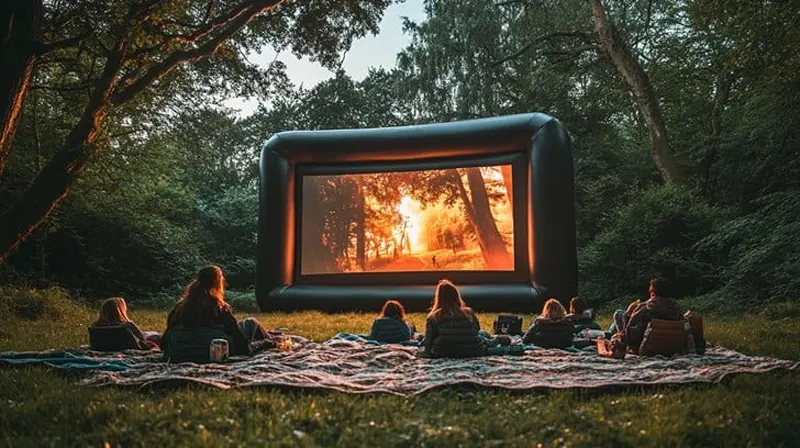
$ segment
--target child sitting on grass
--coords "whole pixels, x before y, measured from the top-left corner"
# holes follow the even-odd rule
[[[541,315],[536,318],[531,326],[523,337],[523,343],[527,344],[531,343],[539,347],[546,348],[558,348],[563,349],[572,345],[574,333],[574,327],[571,321],[566,319],[566,310],[557,299],[550,299],[544,305]]]
[[[396,343],[410,340],[414,336],[415,330],[414,326],[406,320],[406,313],[404,307],[399,301],[393,300],[387,300],[383,306],[379,316],[373,322],[369,336],[370,339],[385,343]]]
[[[147,350],[155,348],[159,348],[161,336],[158,332],[149,331],[143,332],[138,327],[128,316],[126,302],[122,297],[108,298],[102,303],[98,320],[89,328],[91,349],[105,351],[118,351],[128,349],[138,349]],[[130,334],[123,337],[117,338],[120,334],[104,333],[102,329],[108,329],[112,327],[122,327]]]
[[[603,330],[594,320],[594,310],[589,308],[585,300],[576,296],[571,299],[569,314],[567,314],[566,319],[572,322],[574,326],[574,332],[576,335],[581,333],[584,329],[597,330]]]

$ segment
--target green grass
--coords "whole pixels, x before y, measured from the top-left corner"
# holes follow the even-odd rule
[[[0,369],[0,441],[12,446],[123,446],[538,446],[715,446],[797,446],[800,442],[800,375],[793,373],[740,375],[715,386],[660,387],[599,392],[556,391],[551,393],[524,393],[468,388],[457,388],[431,392],[412,398],[379,395],[357,396],[331,392],[260,388],[224,391],[191,386],[160,392],[138,392],[109,388],[97,389],[78,386],[76,378],[39,368]],[[800,329],[800,317],[790,317],[776,322],[760,315],[716,319],[706,316],[707,336],[712,342],[753,354],[800,360]],[[0,350],[33,350],[74,346],[86,343],[86,328],[95,314],[74,307],[58,320],[52,312],[34,320],[20,319],[7,312],[0,314]],[[361,314],[328,315],[306,312],[294,314],[255,314],[268,327],[284,327],[315,340],[323,340],[339,331],[366,332],[373,316]],[[164,311],[133,310],[132,316],[142,328],[164,330]],[[493,315],[482,315],[483,328],[490,328]],[[411,319],[422,329],[424,316],[414,314]]]

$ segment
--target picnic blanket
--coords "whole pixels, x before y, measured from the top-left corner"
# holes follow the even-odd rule
[[[127,366],[124,370],[102,369],[89,369],[81,380],[84,385],[138,387],[180,383],[198,383],[223,388],[269,386],[326,389],[349,393],[373,393],[378,392],[409,396],[442,387],[465,384],[516,390],[588,388],[666,384],[715,383],[734,373],[762,373],[780,369],[800,371],[800,362],[747,355],[720,347],[710,347],[704,355],[683,355],[670,358],[629,356],[622,360],[603,358],[591,350],[573,352],[535,348],[519,356],[492,356],[468,359],[422,359],[415,356],[417,347],[394,344],[378,344],[356,335],[341,334],[320,344],[294,337],[295,350],[287,351],[268,351],[249,358],[234,358],[223,364],[168,363],[161,361],[158,353],[130,351],[113,354],[102,354],[83,351],[75,354],[100,362],[116,361]],[[0,363],[8,363],[6,359],[0,356]]]

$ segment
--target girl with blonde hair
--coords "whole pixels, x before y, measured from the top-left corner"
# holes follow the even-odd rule
[[[565,308],[557,299],[551,298],[545,302],[541,314],[535,320],[523,337],[523,343],[528,344],[533,344],[539,347],[546,348],[558,348],[563,349],[571,346],[574,334],[574,326],[571,321],[567,319],[567,313]]]
[[[126,302],[121,296],[105,299],[101,305],[98,318],[89,329],[90,339],[90,346],[95,349],[105,351],[118,351],[126,349],[145,349],[158,348],[161,337],[158,332],[148,331],[143,332],[128,316]],[[95,336],[100,334],[109,335],[112,327],[123,328],[130,336],[118,338],[111,337]]]

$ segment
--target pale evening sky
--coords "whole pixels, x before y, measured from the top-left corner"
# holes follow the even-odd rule
[[[423,0],[406,0],[402,3],[392,5],[386,10],[380,25],[379,35],[369,35],[354,42],[345,59],[343,67],[347,74],[356,80],[362,80],[366,75],[370,67],[379,67],[390,68],[396,66],[396,54],[410,43],[410,37],[402,32],[403,17],[407,17],[416,22],[421,22],[425,17]],[[298,59],[288,51],[281,54],[278,58],[286,64],[288,75],[293,84],[310,88],[319,82],[332,77],[333,73],[318,64],[305,59]],[[232,98],[224,102],[227,106],[239,110],[243,116],[251,114],[258,107],[258,100],[250,99]],[[249,57],[252,61],[266,66],[274,60],[276,52],[270,48],[265,48],[262,53]]]

